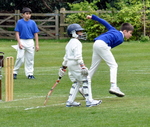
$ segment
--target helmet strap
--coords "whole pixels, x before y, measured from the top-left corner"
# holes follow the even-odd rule
[[[77,38],[78,38],[78,35],[77,35],[75,30],[74,30],[71,32],[72,36],[72,37]]]

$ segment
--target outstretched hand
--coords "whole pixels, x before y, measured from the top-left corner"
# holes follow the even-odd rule
[[[93,17],[89,15],[88,14],[86,18],[89,19],[91,19]]]

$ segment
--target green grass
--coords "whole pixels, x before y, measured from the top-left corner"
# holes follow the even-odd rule
[[[113,53],[119,66],[118,71],[118,85],[120,88],[126,95],[124,98],[119,98],[109,94],[108,91],[110,86],[109,83],[109,68],[103,61],[98,70],[95,74],[92,81],[93,99],[100,99],[103,101],[101,105],[94,107],[89,108],[85,107],[85,102],[81,95],[78,94],[76,100],[82,103],[81,107],[73,107],[69,108],[65,107],[65,103],[68,98],[68,94],[71,86],[71,82],[67,75],[63,77],[60,83],[55,89],[53,93],[48,102],[46,107],[43,106],[44,101],[47,93],[54,83],[58,77],[58,70],[61,65],[63,58],[64,54],[64,50],[67,40],[40,40],[40,51],[35,53],[35,70],[34,74],[36,78],[35,80],[30,80],[25,77],[24,70],[24,66],[21,67],[19,72],[18,79],[14,81],[14,100],[9,102],[5,102],[5,76],[4,67],[2,70],[3,77],[2,80],[3,88],[2,92],[3,94],[3,98],[0,102],[0,121],[1,127],[149,127],[150,125],[150,56],[150,43],[126,42],[112,50]],[[16,57],[16,51],[10,46],[16,44],[16,41],[12,40],[0,40],[0,51],[3,51],[5,53],[5,57],[10,56]],[[86,64],[89,68],[91,63],[92,49],[92,43],[83,42],[83,57]]]

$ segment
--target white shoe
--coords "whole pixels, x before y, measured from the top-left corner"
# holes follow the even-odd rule
[[[84,98],[85,98],[84,91],[83,93],[83,88],[79,88],[79,92],[83,97]]]
[[[68,100],[66,103],[66,107],[77,107],[81,105],[81,104],[77,102],[72,102],[71,104]]]
[[[124,97],[126,95],[124,93],[120,91],[119,87],[111,87],[109,91],[110,94],[114,94],[119,97]]]
[[[93,100],[92,102],[88,101],[86,103],[86,107],[89,107],[96,106],[102,103],[102,100]]]

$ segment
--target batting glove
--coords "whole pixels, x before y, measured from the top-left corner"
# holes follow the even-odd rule
[[[59,77],[63,77],[65,74],[67,66],[66,68],[66,66],[62,66],[62,68],[61,66],[58,73]]]
[[[80,64],[81,68],[81,74],[84,75],[88,75],[88,69],[84,64]]]

